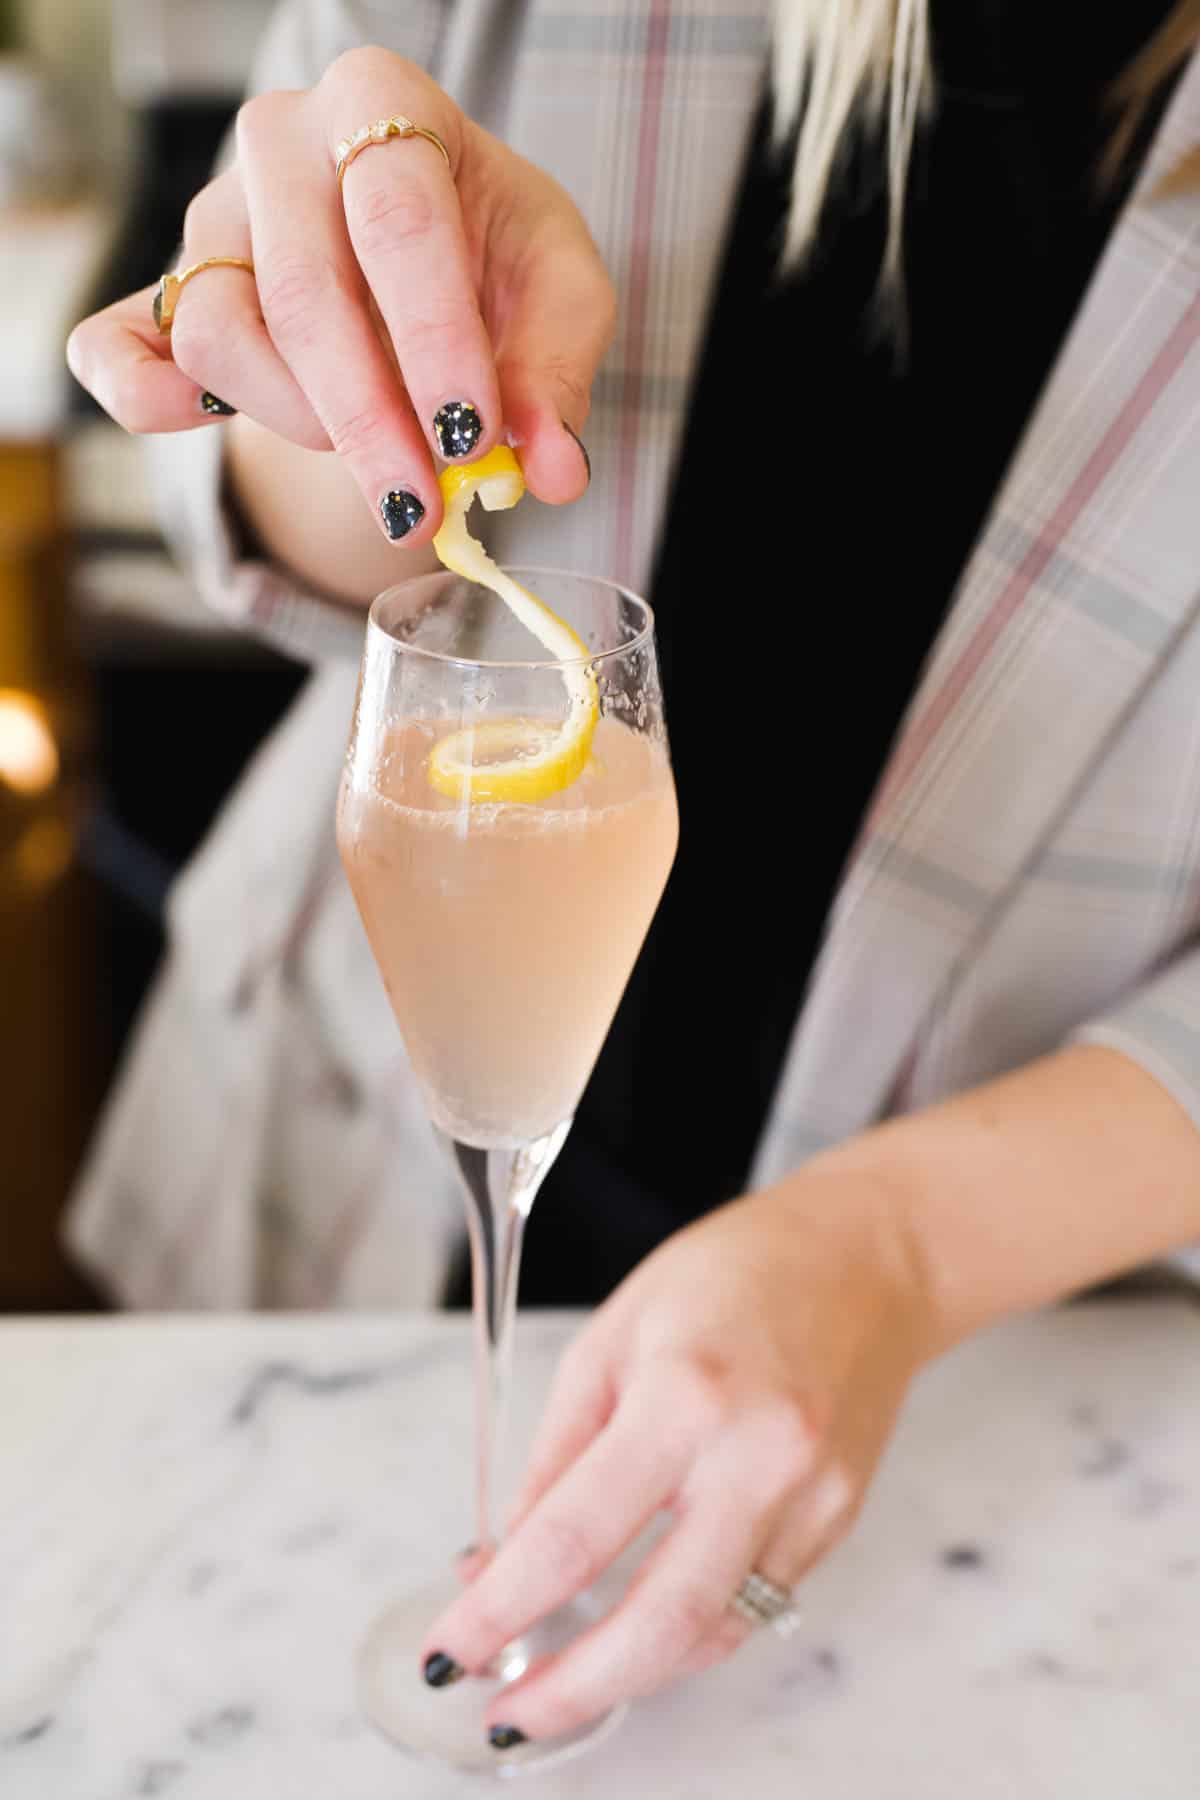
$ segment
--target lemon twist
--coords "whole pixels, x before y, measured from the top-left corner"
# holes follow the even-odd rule
[[[467,528],[467,515],[476,497],[488,511],[508,510],[525,494],[524,476],[514,452],[502,445],[469,466],[450,466],[439,476],[445,519],[432,544],[445,568],[496,593],[555,661],[563,662],[562,676],[569,706],[562,724],[523,719],[490,722],[451,734],[435,743],[428,760],[428,776],[435,789],[449,797],[477,802],[536,802],[571,785],[586,768],[600,708],[597,678],[587,662],[589,647],[568,624],[501,569]]]

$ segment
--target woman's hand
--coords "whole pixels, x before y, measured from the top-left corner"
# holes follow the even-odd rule
[[[842,1535],[855,1517],[911,1376],[924,1361],[998,1319],[1051,1301],[1200,1238],[1200,1137],[1193,1118],[1157,1079],[1120,1051],[1082,1043],[845,1142],[773,1189],[727,1207],[664,1243],[598,1312],[563,1361],[508,1540],[488,1564],[463,1569],[470,1584],[430,1633],[425,1649],[475,1672],[533,1621],[590,1584],[660,1510],[676,1521],[614,1614],[494,1699],[488,1721],[533,1737],[557,1735],[620,1701],[717,1662],[740,1644],[749,1629],[727,1609],[732,1595],[752,1567],[787,1588]]]
[[[435,531],[442,515],[433,456],[474,458],[506,438],[520,446],[528,486],[552,504],[577,498],[587,484],[586,460],[572,434],[584,426],[595,369],[611,338],[615,312],[611,287],[579,211],[556,183],[466,118],[422,70],[391,52],[363,48],[341,56],[312,91],[270,93],[247,102],[238,116],[236,161],[193,200],[185,222],[183,264],[218,255],[249,258],[257,271],[210,269],[184,286],[170,337],[158,334],[149,289],[82,322],[67,345],[71,369],[121,425],[134,432],[175,432],[213,422],[201,399],[213,395],[296,445],[339,453],[384,535],[420,544]],[[450,169],[435,146],[417,136],[369,146],[349,166],[340,195],[332,166],[335,146],[360,126],[399,112],[439,135],[449,152]]]
[[[674,1521],[616,1610],[567,1649],[497,1695],[487,1721],[536,1739],[560,1734],[628,1698],[720,1661],[738,1647],[751,1628],[728,1609],[734,1592],[752,1569],[788,1588],[843,1535],[856,1515],[910,1378],[929,1347],[923,1283],[885,1188],[864,1176],[812,1172],[725,1208],[669,1240],[601,1308],[563,1360],[506,1543],[433,1628],[422,1653],[441,1685],[459,1669],[480,1672],[506,1642],[593,1581],[657,1514],[665,1510]]]

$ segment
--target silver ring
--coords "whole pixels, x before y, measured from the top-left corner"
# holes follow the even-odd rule
[[[801,1614],[788,1591],[757,1571],[752,1571],[741,1584],[730,1602],[731,1609],[750,1624],[757,1626],[769,1626],[786,1638],[797,1630],[801,1622]]]

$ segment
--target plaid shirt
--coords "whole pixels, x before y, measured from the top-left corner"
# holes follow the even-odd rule
[[[756,1161],[758,1185],[888,1114],[918,1107],[1079,1038],[1111,1045],[1140,1062],[1200,1121],[1200,199],[1156,196],[1157,181],[1200,141],[1200,58],[1185,72],[1139,185],[1122,215],[965,571],[841,885]],[[279,570],[236,562],[218,507],[218,434],[195,433],[156,450],[168,519],[211,602],[304,655],[333,658],[245,779],[224,820],[176,891],[170,959],[78,1189],[73,1241],[123,1298],[140,1305],[425,1302],[434,1293],[459,1206],[439,1163],[334,856],[331,825],[341,745],[351,704],[362,619],[302,594]],[[308,86],[343,48],[376,41],[427,65],[468,111],[563,181],[582,208],[619,288],[622,328],[597,387],[587,435],[595,479],[585,504],[496,520],[501,555],[647,581],[742,153],[765,75],[767,9],[748,0],[328,0],[287,0],[264,44],[257,86]]]

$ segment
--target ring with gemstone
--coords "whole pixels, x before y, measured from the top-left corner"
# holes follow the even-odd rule
[[[360,128],[350,136],[341,140],[334,151],[336,177],[340,188],[344,180],[346,171],[361,152],[373,144],[382,144],[393,138],[422,138],[434,145],[444,158],[448,170],[453,173],[449,151],[440,137],[433,131],[417,125],[405,116],[397,114]]]
[[[162,275],[152,301],[152,315],[157,329],[166,336],[171,331],[179,296],[184,286],[198,273],[217,267],[241,269],[253,275],[255,271],[252,261],[241,257],[216,256],[204,259],[185,269]]]
[[[783,1637],[790,1636],[800,1625],[801,1615],[789,1591],[758,1572],[753,1570],[740,1585],[730,1603],[731,1609],[750,1624],[757,1626],[769,1625]]]

